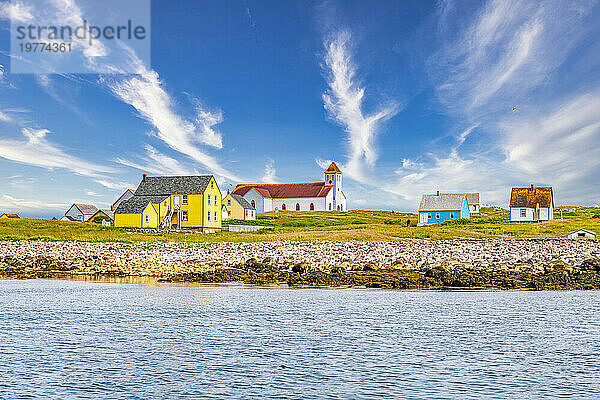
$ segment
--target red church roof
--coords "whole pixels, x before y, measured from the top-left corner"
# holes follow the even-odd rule
[[[341,173],[341,171],[335,163],[336,162],[332,162],[328,168],[325,172],[326,173],[330,173],[334,172],[337,173]]]
[[[264,198],[295,198],[318,197],[325,197],[331,189],[331,186],[325,186],[325,182],[313,182],[311,183],[299,183],[277,184],[253,184],[239,185],[233,190],[232,194],[238,194],[243,196],[253,188],[255,188]]]

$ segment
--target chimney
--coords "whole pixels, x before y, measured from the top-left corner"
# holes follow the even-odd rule
[[[143,174],[142,181],[142,182],[146,182],[147,178],[147,174]]]
[[[440,195],[440,191],[438,190],[436,195],[439,196]]]
[[[530,189],[532,192],[534,189],[534,184],[531,184]]]

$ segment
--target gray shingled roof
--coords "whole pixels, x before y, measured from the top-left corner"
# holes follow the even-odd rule
[[[157,204],[163,201],[169,197],[168,195],[156,196],[140,196],[136,195],[121,203],[115,211],[115,214],[137,214],[142,212],[150,202],[154,204]]]
[[[480,193],[455,193],[453,194],[463,195],[467,197],[467,201],[469,205],[475,205],[480,203],[479,194]],[[443,193],[446,194],[452,194],[450,193]]]
[[[98,208],[96,206],[88,204],[83,204],[75,203],[74,205],[84,214],[93,214],[97,212],[98,210]]]
[[[465,196],[464,194],[440,194],[438,195],[423,195],[419,209],[419,211],[450,211],[461,210],[464,202]]]
[[[146,180],[141,182],[135,192],[135,196],[152,196],[178,194],[203,194],[212,178],[212,175],[203,175],[201,176],[176,176],[154,177],[147,177]]]
[[[250,209],[254,210],[254,208],[245,198],[240,195],[236,194],[231,194],[232,197],[245,209]]]

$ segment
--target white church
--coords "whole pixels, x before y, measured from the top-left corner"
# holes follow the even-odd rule
[[[240,195],[246,199],[255,209],[256,213],[260,213],[277,210],[308,211],[347,211],[346,202],[346,197],[342,190],[342,172],[333,161],[324,173],[325,180],[320,182],[272,184],[243,184],[236,186],[232,193]]]

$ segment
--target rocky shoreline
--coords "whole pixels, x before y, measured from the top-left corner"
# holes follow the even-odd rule
[[[286,284],[290,286],[341,286],[406,289],[437,288],[487,288],[544,290],[567,289],[600,289],[600,242],[595,240],[541,239],[456,239],[443,241],[419,240],[403,240],[391,242],[332,242],[328,241],[191,244],[181,243],[142,242],[133,244],[113,243],[22,241],[0,241],[0,277],[24,279],[38,278],[111,277],[151,277],[163,282],[203,282],[212,283],[241,282],[249,284]]]

